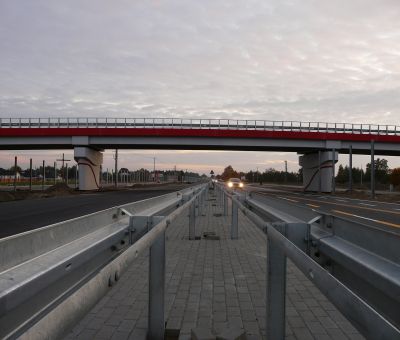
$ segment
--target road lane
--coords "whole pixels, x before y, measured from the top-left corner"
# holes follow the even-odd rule
[[[5,202],[0,203],[0,238],[1,238],[48,225],[77,217],[115,206],[165,194],[184,188],[184,186],[176,187],[171,186],[157,189],[131,190],[101,192],[68,196]]]
[[[277,209],[281,209],[291,214],[290,206],[291,204],[304,208],[303,220],[308,220],[315,216],[317,210],[348,218],[356,222],[365,224],[379,229],[388,230],[400,233],[400,204],[378,202],[370,201],[356,200],[345,198],[340,198],[333,196],[327,196],[308,194],[285,192],[270,192],[266,189],[262,190],[253,190],[254,194],[263,199],[268,198],[268,204],[275,204]]]

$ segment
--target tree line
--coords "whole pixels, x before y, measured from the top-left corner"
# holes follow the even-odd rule
[[[256,171],[243,172],[234,170],[232,166],[228,165],[221,174],[216,176],[217,178],[225,181],[231,178],[240,178],[250,182],[265,182],[283,184],[281,183],[295,184],[302,183],[302,171],[301,167],[298,172],[292,172],[280,171],[273,168],[269,168],[262,172]],[[395,186],[400,186],[400,168],[389,169],[388,160],[377,158],[374,163],[375,165],[375,179],[376,183],[385,184],[391,184]],[[371,163],[368,163],[365,170],[358,167],[352,167],[352,180],[354,184],[363,184],[370,183],[371,179]],[[339,165],[335,179],[338,184],[345,184],[349,182],[349,167],[347,166]]]
[[[44,171],[45,169],[45,178],[54,178],[56,172],[56,178],[65,176],[67,168],[61,169],[63,168],[58,168],[54,169],[54,166],[45,166]],[[13,166],[8,169],[0,168],[0,176],[14,176],[15,172],[15,167]],[[41,178],[43,175],[43,165],[38,167],[32,168],[32,177],[37,178]],[[19,174],[23,177],[30,178],[30,168],[23,169],[18,165],[16,169]],[[76,169],[76,165],[68,167],[68,178],[75,178]]]
[[[279,171],[275,169],[271,168],[267,169],[263,172],[257,171],[241,172],[235,171],[231,165],[228,165],[224,170],[221,175],[216,175],[217,179],[220,179],[225,181],[231,178],[239,178],[244,179],[249,182],[261,182],[284,183],[291,183],[293,184],[302,182],[302,173],[301,169],[297,172],[291,172]]]

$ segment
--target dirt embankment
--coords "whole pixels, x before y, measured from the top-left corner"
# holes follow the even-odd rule
[[[42,198],[58,196],[64,196],[73,195],[78,193],[77,191],[69,187],[64,183],[59,183],[55,185],[48,188],[43,191],[31,191],[27,190],[7,191],[0,191],[0,202],[4,202],[9,201],[31,199]]]
[[[96,192],[121,191],[130,190],[144,190],[148,191],[155,190],[180,190],[192,185],[187,183],[146,183],[144,184],[140,183],[127,186],[120,186],[116,188],[112,186],[105,187],[98,190],[90,191],[79,191],[69,187],[64,183],[59,183],[52,186],[43,191],[31,191],[27,190],[7,191],[0,191],[0,202],[13,201],[18,200],[33,199],[53,197],[86,194]]]

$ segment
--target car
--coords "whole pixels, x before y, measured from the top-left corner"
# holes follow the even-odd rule
[[[244,183],[238,178],[230,178],[227,183],[227,186],[230,188],[242,188],[244,187]]]

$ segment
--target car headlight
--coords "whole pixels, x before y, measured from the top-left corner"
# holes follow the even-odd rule
[[[243,188],[244,184],[243,186],[243,183],[239,183],[239,187],[242,188]]]
[[[233,183],[232,182],[228,182],[228,187],[231,187],[229,188],[233,187]]]

